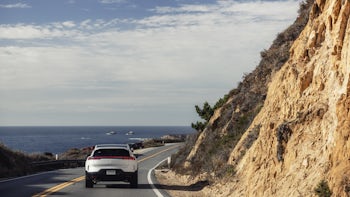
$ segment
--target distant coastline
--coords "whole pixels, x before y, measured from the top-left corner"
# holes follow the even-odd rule
[[[63,153],[72,148],[81,148],[91,146],[100,143],[124,143],[135,142],[139,139],[149,139],[160,138],[166,135],[190,134],[196,132],[189,126],[0,126],[0,143],[2,143],[11,149],[27,153],[40,153],[49,152],[55,154]],[[112,131],[116,133],[112,135],[107,135],[105,134]],[[124,135],[132,130],[133,135]]]

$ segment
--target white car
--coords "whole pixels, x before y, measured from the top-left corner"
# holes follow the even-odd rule
[[[121,181],[130,182],[130,186],[133,188],[137,188],[138,184],[138,163],[130,148],[127,144],[103,144],[101,145],[96,145],[90,156],[86,159],[85,166],[85,184],[87,188],[92,188],[94,184],[100,181]]]

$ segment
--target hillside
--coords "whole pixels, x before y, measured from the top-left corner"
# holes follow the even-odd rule
[[[33,154],[29,155],[18,151],[14,151],[10,149],[4,145],[0,143],[0,179],[3,178],[15,177],[30,174],[37,171],[35,170],[33,166],[29,165],[34,161],[39,161],[48,160],[49,158],[50,157],[42,154]]]
[[[250,125],[253,120],[262,107],[266,98],[268,85],[271,81],[272,76],[276,73],[289,58],[289,51],[293,43],[307,23],[309,12],[314,0],[310,0],[301,5],[298,17],[292,25],[283,32],[279,34],[269,49],[261,52],[261,61],[255,70],[244,77],[243,81],[239,83],[238,87],[230,91],[228,95],[228,101],[220,108],[215,112],[208,125],[202,132],[190,139],[183,150],[175,157],[174,167],[177,172],[184,173],[190,173],[194,175],[207,172],[216,172],[216,174],[225,173],[226,167],[230,168],[227,163],[230,153]],[[212,159],[201,157],[207,153],[211,153],[208,156]],[[195,145],[193,149],[190,148]]]
[[[36,166],[31,163],[36,162],[50,161],[55,160],[55,158],[52,153],[47,152],[45,153],[33,153],[29,154],[20,151],[12,150],[4,145],[5,144],[0,143],[0,179],[4,179],[13,177],[17,177],[31,174],[43,171],[47,171],[62,168],[72,167],[76,167],[75,163],[70,165],[69,164],[59,165],[61,164],[53,165],[44,165]],[[82,149],[72,148],[61,154],[59,156],[60,159],[65,160],[85,159],[87,154],[90,153],[90,150],[85,148]]]
[[[349,24],[350,1],[330,0],[311,0],[301,5],[300,15],[292,26],[278,36],[269,50],[262,52],[262,60],[257,68],[251,73],[245,77],[238,87],[229,93],[229,99],[225,105],[217,110],[206,128],[193,139],[177,156],[174,163],[174,169],[181,174],[189,174],[198,179],[210,179],[212,184],[204,189],[217,195],[226,196],[316,196],[315,189],[322,182],[328,185],[334,196],[350,196],[350,144],[349,140],[350,130],[349,114],[350,104],[350,61],[349,50],[350,28]]]

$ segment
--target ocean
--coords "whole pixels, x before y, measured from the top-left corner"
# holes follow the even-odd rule
[[[40,153],[49,152],[55,154],[63,153],[64,152],[71,148],[81,148],[96,145],[94,144],[111,143],[124,143],[133,142],[147,138],[158,138],[170,134],[190,134],[195,132],[191,127],[181,126],[61,126],[53,127],[43,126],[37,127],[33,126],[27,127],[0,127],[0,143],[1,143],[12,149],[28,153]]]

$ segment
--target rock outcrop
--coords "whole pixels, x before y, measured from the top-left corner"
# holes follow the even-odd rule
[[[350,110],[350,27],[349,23],[350,1],[332,0],[317,0],[312,8],[309,22],[300,36],[292,46],[289,60],[273,78],[263,107],[250,126],[261,125],[259,137],[245,155],[236,165],[239,181],[233,185],[232,195],[265,196],[310,196],[314,194],[314,189],[321,180],[327,180],[334,196],[348,196],[350,184]],[[243,146],[239,144],[232,153],[228,162],[232,165],[239,156]],[[241,141],[248,135],[246,134]]]
[[[249,127],[245,129],[237,143],[229,152],[228,158],[222,157],[215,162],[211,163],[219,168],[234,169],[232,173],[223,185],[219,181],[207,189],[216,190],[227,188],[221,196],[315,196],[314,189],[322,180],[326,180],[334,196],[350,196],[350,41],[350,0],[315,0],[311,8],[308,22],[303,30],[290,49],[290,56],[284,65],[271,71],[271,78],[266,81],[268,88],[266,96],[261,104],[258,103],[255,107],[247,106],[232,106],[235,97],[231,94],[231,98],[212,118],[208,127],[199,137],[194,147],[187,157],[184,167],[193,169],[199,154],[207,153],[207,158],[211,154],[208,143],[214,143],[219,141],[218,145],[224,143],[231,130],[238,125],[240,121],[233,121],[234,114],[244,110],[258,114],[251,119],[247,119]],[[260,88],[256,90],[249,89],[248,95],[256,95],[263,96]],[[230,111],[226,109],[231,105]]]

